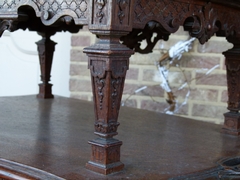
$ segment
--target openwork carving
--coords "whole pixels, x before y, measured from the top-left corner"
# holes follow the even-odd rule
[[[53,0],[49,1],[39,0],[26,1],[20,0],[16,0],[8,1],[10,0],[5,0],[0,2],[0,10],[3,12],[7,13],[11,8],[11,12],[13,16],[18,14],[18,9],[22,6],[26,6],[26,5],[30,6],[35,10],[36,14],[37,17],[41,17],[42,21],[45,25],[49,25],[53,24],[60,19],[65,16],[69,16],[74,19],[76,24],[86,24],[88,16],[88,5],[89,1],[85,0],[74,1],[66,0]]]
[[[134,20],[135,25],[141,27],[142,25],[140,24],[146,24],[148,21],[153,20],[160,22],[163,27],[168,31],[172,33],[176,31],[179,27],[181,22],[185,20],[187,12],[188,14],[190,9],[189,4],[184,3],[175,1],[164,0],[158,1],[151,1],[151,3],[150,4],[148,0],[137,0],[135,4],[134,15],[135,13]]]
[[[164,31],[160,24],[154,21],[150,21],[145,27],[143,30],[139,29],[133,29],[133,31],[126,36],[122,37],[121,36],[121,41],[123,41],[123,45],[124,44],[131,49],[134,49],[136,53],[137,52],[144,54],[152,52],[153,49],[159,39],[168,40],[169,34],[170,33],[164,32]],[[141,49],[141,42],[146,39],[147,45],[144,49]],[[155,36],[153,41],[152,42],[152,37],[154,34],[155,33],[156,33],[156,38]]]
[[[72,1],[63,0],[61,1],[56,1],[56,0],[52,2],[53,1],[45,1],[33,0],[34,3],[38,6],[40,10],[49,12],[53,14],[56,14],[65,9],[70,9],[75,12],[78,16],[80,18],[86,18],[86,14],[85,13],[87,9],[87,2],[86,0]]]
[[[129,3],[129,0],[118,0],[118,3],[119,9],[118,15],[119,19],[121,25],[125,16],[125,13],[124,12]]]
[[[211,2],[204,4],[204,2],[196,4],[186,2],[162,0],[163,1],[153,1],[152,0],[150,4],[147,0],[136,0],[134,7],[134,28],[135,34],[133,33],[130,35],[137,37],[137,33],[138,34],[142,32],[138,29],[143,29],[143,25],[153,20],[158,23],[162,28],[165,32],[174,33],[181,25],[185,27],[185,30],[190,32],[191,36],[198,38],[201,43],[204,43],[210,39],[215,33],[220,36],[227,36],[239,35],[240,24],[240,20],[236,16],[238,10],[233,9],[228,7],[219,9],[219,6]]]
[[[96,0],[97,7],[98,11],[96,15],[98,18],[100,23],[101,23],[104,16],[104,15],[103,11],[102,11],[106,3],[105,1],[107,0]]]

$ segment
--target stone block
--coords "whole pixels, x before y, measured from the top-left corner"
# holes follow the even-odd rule
[[[227,42],[226,40],[222,38],[222,40],[218,39],[220,40],[211,40],[202,45],[199,42],[198,47],[198,52],[201,53],[221,53],[227,51],[227,50],[232,48],[233,46],[232,44]]]
[[[91,92],[92,90],[90,78],[89,80],[77,79],[70,79],[69,86],[70,91],[75,92]]]
[[[192,89],[189,90],[186,85],[186,87],[184,88],[179,90],[178,88],[172,88],[172,90],[175,96],[180,99],[185,99],[187,94],[188,94],[188,91],[190,91],[190,93],[188,100],[194,100],[210,102],[217,102],[218,94],[218,90],[206,89],[199,89],[201,88],[194,89],[196,88]]]
[[[131,68],[127,71],[126,78],[126,79],[133,80],[138,80],[139,69],[137,68],[133,68],[129,67]]]
[[[78,35],[80,36],[72,36],[71,39],[71,45],[74,46],[78,46],[85,47],[90,46],[91,42],[91,36],[87,36],[83,35],[85,36],[81,35],[82,36]]]
[[[82,76],[89,76],[89,80],[90,78],[90,71],[87,67],[87,65],[71,64],[70,67],[70,75],[73,76],[77,76],[75,75]]]
[[[204,56],[200,54],[196,54],[190,53],[192,54],[187,54],[183,55],[181,59],[179,60],[174,60],[172,64],[169,66],[173,66],[176,67],[178,65],[183,68],[203,68],[210,69],[217,65],[220,65],[221,55],[219,57],[213,56]],[[220,66],[216,68],[217,69],[219,69]]]
[[[76,62],[88,62],[88,58],[86,54],[82,52],[84,51],[77,49],[72,49],[71,52],[71,61]]]
[[[205,105],[201,104],[193,104],[192,112],[192,116],[196,116],[203,117],[213,118],[220,119],[220,120],[224,119],[223,113],[224,114],[227,110],[227,108],[222,106],[212,105],[203,104]]]
[[[222,93],[221,97],[221,101],[227,103],[228,99],[228,90],[224,90]]]
[[[224,74],[214,74],[206,75],[202,73],[197,73],[196,76],[196,84],[198,85],[202,85],[219,86],[225,86],[226,88],[227,84],[226,75]]]

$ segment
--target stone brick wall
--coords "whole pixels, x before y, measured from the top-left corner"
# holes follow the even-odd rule
[[[189,52],[184,54],[180,61],[176,61],[169,65],[169,82],[173,92],[177,100],[179,109],[176,113],[176,115],[217,123],[223,123],[223,113],[227,112],[227,92],[225,70],[224,57],[221,53],[232,47],[224,38],[212,37],[210,41],[204,45],[200,45],[197,39],[194,43],[192,48]],[[178,41],[188,39],[188,34],[181,29],[171,36],[168,42],[159,41],[152,54],[143,55],[136,53],[130,58],[130,68],[127,74],[123,97],[123,105],[131,107],[145,109],[153,111],[165,112],[166,108],[170,106],[166,103],[167,95],[160,86],[160,80],[155,63],[159,60],[163,51],[159,48],[168,49]],[[95,36],[91,35],[86,29],[86,28],[77,34],[72,35],[71,65],[70,70],[70,77],[71,75],[69,86],[72,97],[92,101],[92,96],[90,78],[90,73],[87,67],[87,57],[82,51],[84,47],[88,46],[96,41]],[[134,93],[134,91],[144,86],[148,87],[139,93]],[[210,74],[206,75],[206,73],[214,67],[216,68]],[[187,85],[180,89],[180,87],[187,81]],[[188,99],[186,96],[190,91]]]

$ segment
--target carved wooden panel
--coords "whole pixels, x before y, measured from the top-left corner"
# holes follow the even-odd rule
[[[143,29],[146,23],[153,21],[159,22],[165,31],[172,33],[177,31],[178,27],[182,25],[189,31],[191,35],[198,38],[202,44],[204,43],[216,33],[221,36],[226,36],[233,35],[240,36],[240,19],[235,16],[239,13],[239,9],[234,9],[229,6],[222,8],[219,3],[214,3],[203,1],[196,1],[192,3],[183,0],[181,1],[166,0],[158,1],[136,0],[134,6],[133,28],[139,29]]]
[[[69,16],[73,18],[75,22],[75,24],[86,24],[88,23],[89,13],[89,8],[90,2],[87,0],[77,0],[79,1],[73,0],[31,0],[33,1],[25,0],[0,0],[0,12],[2,17],[4,13],[5,14],[7,15],[11,14],[11,16],[17,15],[17,12],[20,7],[24,6],[28,6],[32,7],[35,11],[37,17],[41,17],[42,21],[45,25],[51,25],[55,23],[61,17],[65,16]]]

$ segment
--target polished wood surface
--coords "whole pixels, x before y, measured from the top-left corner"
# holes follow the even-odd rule
[[[89,30],[99,38],[96,43],[84,49],[84,51],[89,58],[88,67],[91,73],[94,107],[94,117],[92,117],[96,139],[89,141],[91,148],[91,157],[86,166],[89,169],[102,174],[109,174],[121,171],[125,165],[121,162],[120,151],[122,147],[122,142],[121,137],[127,135],[126,140],[133,138],[128,128],[136,127],[135,121],[128,125],[131,127],[124,127],[123,133],[119,140],[112,138],[117,135],[119,126],[118,117],[126,73],[129,67],[129,58],[135,52],[139,52],[145,54],[151,52],[159,39],[168,40],[170,34],[176,32],[181,25],[192,37],[196,37],[202,44],[206,42],[214,35],[226,37],[228,41],[234,45],[233,48],[225,52],[228,88],[228,112],[224,114],[225,121],[222,132],[234,135],[240,135],[240,60],[240,22],[239,18],[240,6],[240,1],[228,0],[118,0],[29,0],[0,0],[0,37],[5,30],[14,31],[21,29],[27,29],[38,32],[43,37],[41,41],[37,43],[41,67],[41,79],[43,82],[40,86],[39,98],[53,98],[51,91],[51,84],[49,84],[53,52],[55,43],[50,40],[50,36],[57,32],[61,31],[78,32],[84,25],[88,25]],[[171,122],[171,117],[165,117],[169,119],[169,128],[174,126],[175,121]],[[146,153],[152,151],[145,141]],[[79,146],[86,146],[86,142],[79,142]],[[132,147],[138,140],[134,139],[131,143]],[[208,134],[210,139],[215,137],[214,134]],[[150,126],[147,133],[152,134],[152,130]],[[24,111],[20,112],[19,117],[23,116]],[[164,155],[158,161],[164,161]],[[173,134],[177,131],[175,127],[172,132]],[[10,135],[16,133],[9,130]],[[143,125],[149,126],[149,121]],[[147,42],[145,47],[140,45]],[[154,127],[159,125],[157,120]],[[150,121],[152,117],[145,117]],[[136,117],[136,114],[132,114],[131,117]],[[173,143],[171,147],[178,146]],[[133,168],[138,168],[137,163]],[[133,164],[139,162],[134,160]],[[33,112],[27,111],[30,115]],[[164,170],[164,166],[159,169]],[[163,133],[167,130],[162,129]],[[54,133],[50,130],[49,134]],[[183,150],[178,153],[182,154]]]
[[[91,146],[86,146],[88,140],[94,139],[92,122],[94,118],[93,108],[93,104],[89,102],[61,97],[56,96],[55,99],[38,99],[34,96],[27,96],[23,97],[0,97],[0,103],[1,107],[0,112],[1,116],[0,121],[0,157],[12,161],[36,168],[69,180],[94,179],[167,179],[172,177],[177,179],[177,176],[201,172],[208,169],[214,170],[216,175],[219,160],[240,155],[240,138],[220,133],[221,126],[209,123],[153,112],[123,107],[121,108],[119,121],[121,124],[118,137],[124,142],[121,148],[121,160],[125,165],[124,170],[119,173],[106,176],[95,173],[88,170],[84,167],[90,155]],[[0,160],[0,171],[2,166]]]

